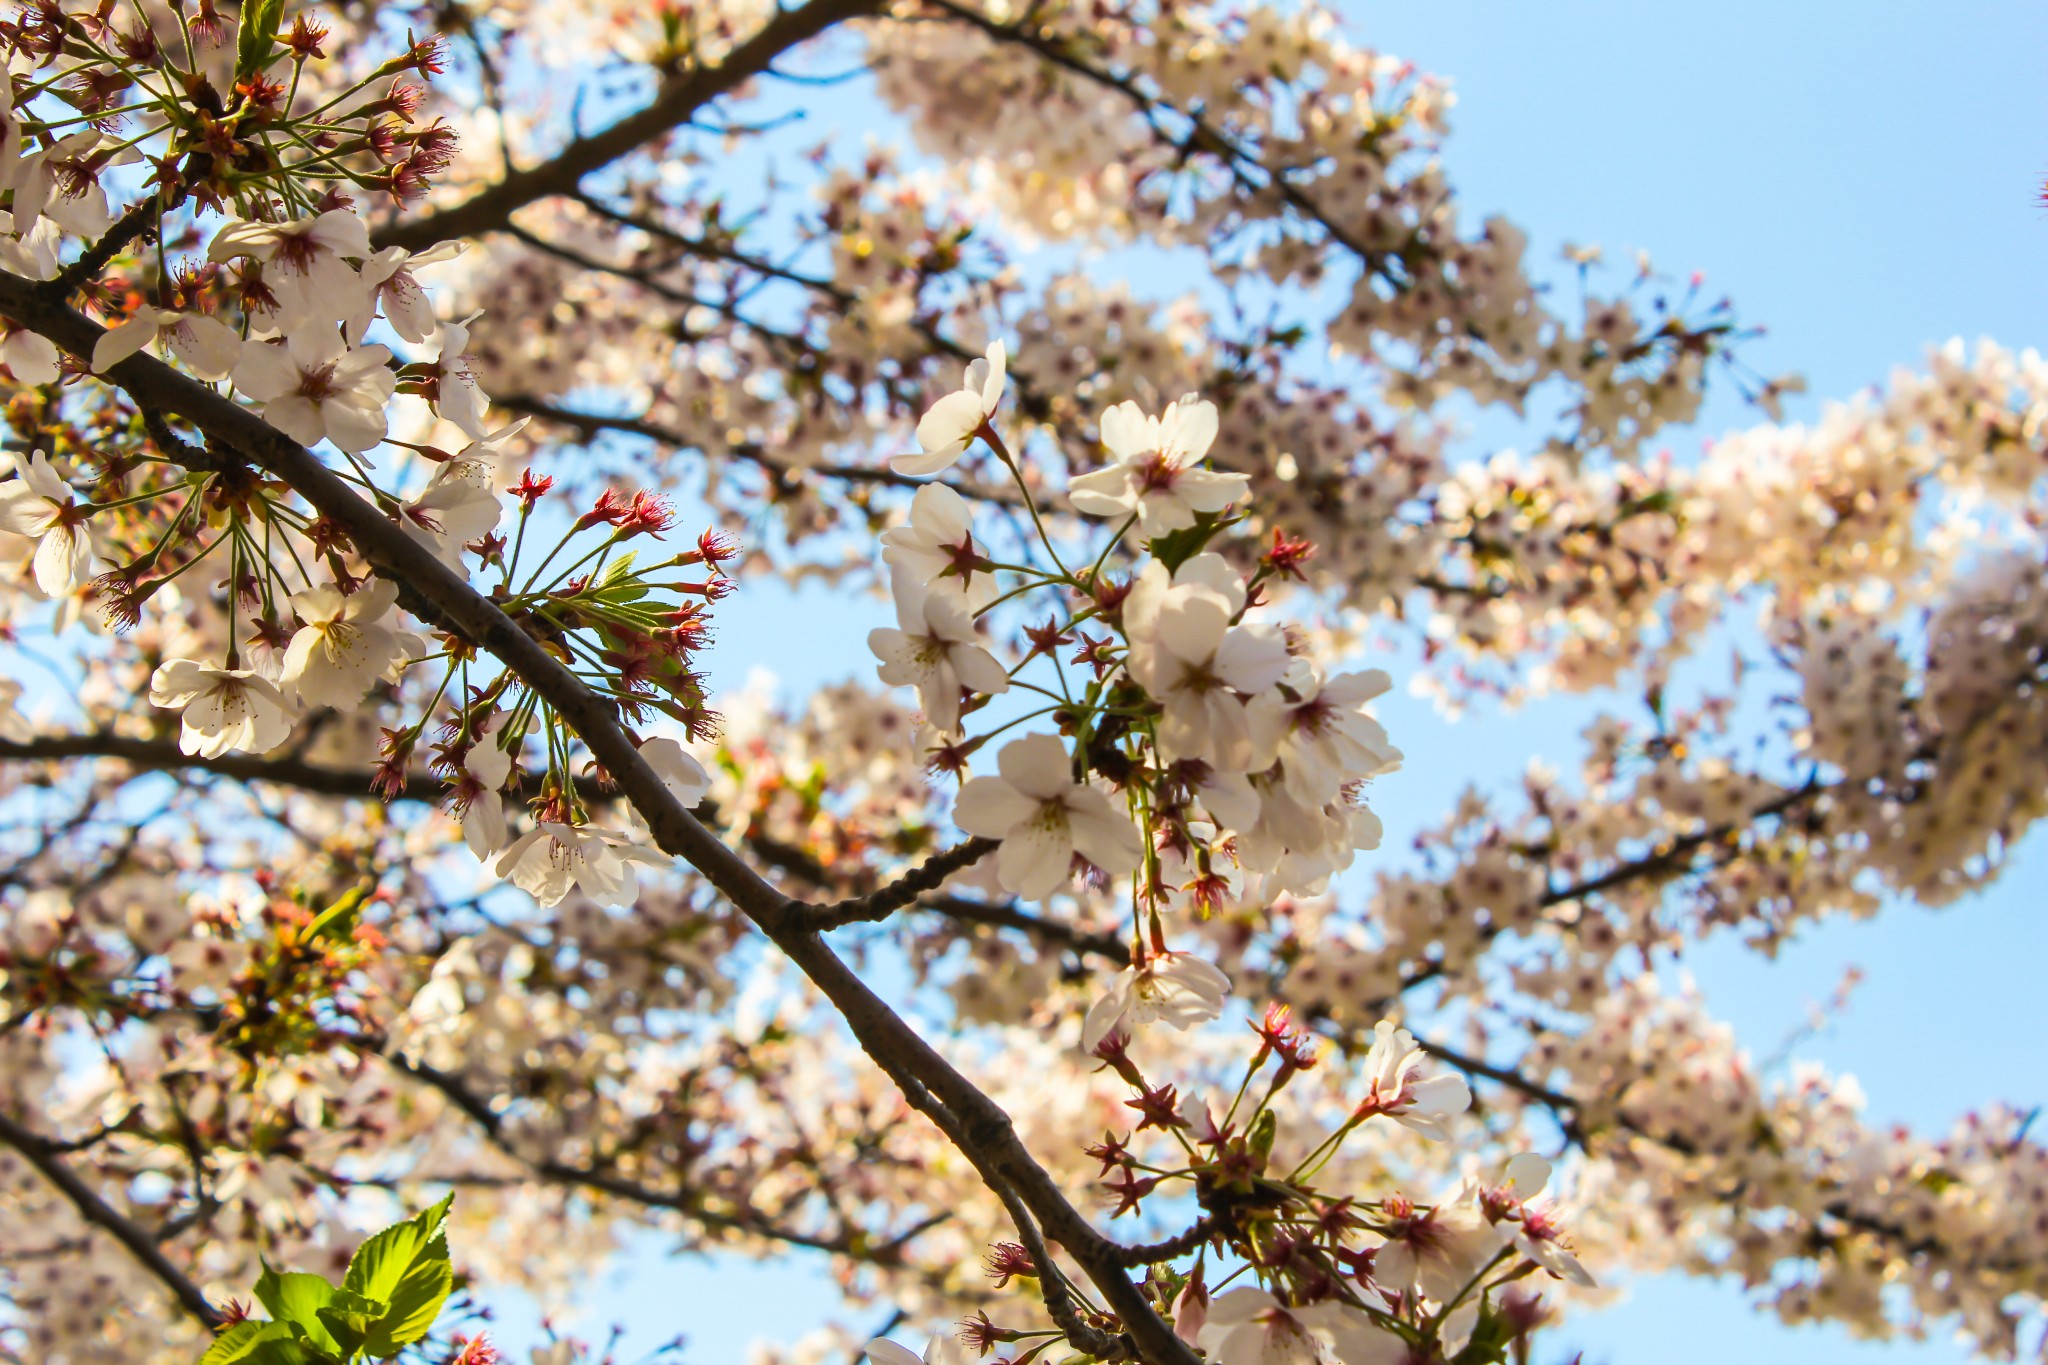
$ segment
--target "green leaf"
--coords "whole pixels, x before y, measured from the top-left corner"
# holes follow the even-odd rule
[[[389,1311],[389,1305],[346,1290],[336,1291],[333,1302],[318,1309],[318,1316],[338,1345],[341,1355],[350,1359],[372,1333],[374,1327]]]
[[[312,1365],[313,1357],[310,1351],[298,1341],[289,1323],[248,1320],[231,1325],[218,1335],[198,1365]]]
[[[390,1302],[392,1294],[416,1262],[434,1259],[447,1260],[447,1249],[441,1233],[453,1198],[452,1194],[414,1217],[377,1232],[358,1247],[347,1269],[342,1288],[368,1298]]]
[[[308,1343],[316,1349],[338,1355],[344,1354],[343,1348],[329,1333],[318,1312],[333,1300],[337,1292],[334,1286],[319,1275],[293,1272],[281,1274],[264,1262],[262,1274],[255,1285],[255,1296],[279,1323],[295,1324],[301,1328]]]
[[[346,938],[353,930],[355,917],[375,889],[375,882],[367,879],[346,893],[330,907],[320,913],[308,926],[307,934],[309,938]]]
[[[452,1194],[415,1217],[376,1234],[361,1245],[350,1262],[344,1282],[346,1292],[388,1305],[383,1315],[370,1324],[362,1347],[375,1357],[388,1358],[427,1333],[453,1288],[453,1277],[445,1236],[445,1222],[453,1198]]]
[[[627,551],[607,565],[599,582],[599,587],[606,587],[617,583],[631,574],[636,557],[636,551]]]
[[[388,1311],[369,1327],[362,1345],[368,1354],[381,1359],[395,1357],[404,1347],[420,1340],[428,1334],[453,1288],[454,1279],[443,1241],[435,1243],[443,1249],[442,1259],[419,1263],[401,1282],[391,1299]]]
[[[1194,525],[1155,538],[1149,542],[1148,549],[1170,572],[1175,571],[1190,558],[1204,550],[1207,544],[1226,524],[1210,514],[1199,514]]]
[[[274,53],[276,36],[281,24],[284,0],[243,0],[238,33],[237,81],[259,73],[267,67]]]

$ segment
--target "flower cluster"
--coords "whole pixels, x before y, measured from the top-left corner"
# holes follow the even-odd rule
[[[961,389],[934,405],[917,430],[922,453],[895,466],[929,475],[948,469],[979,439],[1008,467],[1038,529],[1039,564],[992,560],[960,496],[941,484],[920,489],[907,525],[884,536],[899,625],[871,635],[883,682],[915,687],[933,737],[934,766],[961,774],[997,733],[1048,716],[1065,738],[1039,732],[1003,742],[993,772],[966,778],[952,812],[959,828],[994,843],[997,882],[1025,900],[1045,900],[1069,884],[1071,872],[1130,880],[1136,964],[1098,1008],[1089,1047],[1111,1028],[1160,1017],[1180,1027],[1216,1015],[1224,996],[1220,974],[1166,949],[1163,910],[1210,910],[1237,897],[1316,891],[1379,839],[1380,825],[1361,799],[1363,785],[1401,760],[1367,707],[1389,684],[1384,672],[1327,674],[1277,624],[1252,619],[1270,588],[1293,573],[1313,547],[1279,538],[1246,576],[1210,546],[1228,537],[1249,481],[1205,466],[1219,428],[1216,405],[1190,394],[1154,416],[1127,402],[1104,415],[1102,438],[1113,463],[1072,480],[1065,497],[1074,510],[1114,526],[1106,541],[1084,544],[1090,565],[1070,570],[1046,528],[1030,482],[995,426],[1008,357],[1000,341],[968,367]],[[1037,596],[1055,602],[1043,623],[1025,626],[1023,658],[1006,667],[982,632],[999,608],[1035,622]],[[1044,702],[988,728],[969,721],[1014,688]]]

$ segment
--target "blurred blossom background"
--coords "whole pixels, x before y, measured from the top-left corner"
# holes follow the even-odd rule
[[[1954,338],[1990,337],[2015,350],[2048,344],[2048,80],[2048,7],[2015,1],[1954,6],[1844,2],[1677,4],[1374,3],[1339,2],[1350,39],[1400,56],[1449,81],[1456,98],[1443,161],[1472,221],[1506,211],[1530,234],[1530,260],[1560,292],[1577,288],[1566,246],[1603,248],[1610,286],[1627,275],[1639,250],[1678,280],[1699,271],[1704,298],[1731,297],[1745,322],[1767,329],[1742,355],[1761,374],[1803,373],[1809,392],[1787,400],[1787,420],[1807,419]],[[2048,1102],[2048,997],[2037,977],[2048,950],[2048,837],[2037,829],[1992,890],[1938,911],[1893,905],[1875,922],[1828,918],[1769,960],[1724,936],[1693,950],[1689,971],[1708,1004],[1778,1076],[1810,1061],[1860,1079],[1871,1120],[1940,1132],[1973,1107],[2003,1099],[2025,1110]],[[595,1342],[622,1325],[621,1362],[684,1333],[698,1365],[738,1365],[756,1340],[788,1341],[832,1321],[862,1337],[886,1324],[843,1318],[822,1257],[734,1265],[671,1257],[653,1234],[607,1269],[560,1332]],[[1717,1365],[1736,1359],[1827,1365],[1957,1365],[1973,1357],[1945,1336],[1880,1344],[1855,1340],[1840,1326],[1788,1325],[1748,1309],[1739,1282],[1668,1276],[1628,1279],[1608,1274],[1613,1303],[1570,1318],[1541,1345],[1546,1358],[1633,1365]],[[1354,887],[1401,866],[1410,839],[1467,788],[1511,790],[1528,762],[1572,762],[1580,729],[1613,695],[1548,698],[1525,714],[1478,707],[1448,718],[1429,699],[1400,692],[1403,658],[1371,657],[1396,673],[1398,691],[1376,708],[1407,754],[1427,756],[1374,785],[1387,842],[1352,871]],[[882,599],[850,604],[839,590],[749,579],[736,609],[721,612],[712,668],[721,687],[770,687],[789,698],[870,669],[865,634],[890,616]],[[862,79],[803,95],[820,114],[795,135],[854,155],[862,132],[883,145],[908,143]],[[1659,443],[1684,463],[1709,439],[1758,419],[1722,381],[1694,427]],[[1192,273],[1164,251],[1126,250],[1116,260],[1140,296],[1172,300],[1191,288]],[[497,1337],[518,1361],[546,1337],[531,1303],[499,1298]],[[1464,415],[1463,452],[1475,460],[1517,443],[1513,417]],[[1049,276],[1070,251],[1021,255],[1023,270]]]

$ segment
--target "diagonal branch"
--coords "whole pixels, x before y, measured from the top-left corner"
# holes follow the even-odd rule
[[[751,37],[735,47],[718,66],[697,68],[667,82],[648,106],[598,132],[575,139],[543,163],[510,173],[466,200],[445,209],[388,226],[372,236],[376,247],[398,246],[417,251],[444,240],[472,237],[504,227],[518,209],[544,198],[575,193],[584,177],[686,123],[703,107],[767,71],[776,58],[844,21],[879,12],[884,0],[811,0],[799,8],[779,11]]]
[[[1001,1181],[1031,1212],[1047,1237],[1060,1243],[1123,1321],[1138,1352],[1151,1365],[1197,1365],[1197,1356],[1172,1331],[1122,1266],[1117,1248],[1073,1204],[1021,1141],[1008,1114],[933,1048],[879,997],[805,924],[809,908],[772,886],[682,807],[622,726],[615,703],[602,697],[451,567],[361,497],[317,456],[239,404],[143,353],[113,365],[109,378],[137,399],[195,424],[213,444],[236,451],[284,483],[348,535],[377,574],[402,586],[409,609],[487,651],[508,667],[574,731],[645,821],[658,848],[689,863],[762,930],[838,1010],[863,1050],[903,1088],[912,1083],[950,1112],[955,1140],[987,1179]],[[27,279],[0,270],[0,314],[80,357],[89,357],[103,330],[71,309],[42,297]]]
[[[115,1209],[62,1161],[56,1145],[0,1113],[0,1141],[11,1147],[63,1193],[84,1220],[108,1232],[171,1292],[182,1308],[209,1329],[217,1329],[228,1320],[163,1252],[156,1240],[137,1223]]]

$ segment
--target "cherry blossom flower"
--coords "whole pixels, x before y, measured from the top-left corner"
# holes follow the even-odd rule
[[[1442,1140],[1448,1136],[1445,1121],[1468,1110],[1472,1096],[1464,1078],[1450,1072],[1426,1078],[1421,1075],[1424,1055],[1409,1032],[1384,1019],[1375,1026],[1374,1041],[1365,1060],[1364,1070],[1368,1094],[1359,1107],[1360,1114],[1385,1114],[1429,1139]]]
[[[455,801],[466,846],[481,861],[505,848],[510,836],[504,812],[503,790],[513,767],[513,755],[496,735],[506,719],[505,712],[495,713],[479,726],[479,734],[463,755],[462,770],[456,782]]]
[[[1363,709],[1392,685],[1384,670],[1343,673],[1324,681],[1307,660],[1294,660],[1280,690],[1265,692],[1251,704],[1251,720],[1261,737],[1259,748],[1282,764],[1285,782],[1298,800],[1313,807],[1337,800],[1346,786],[1398,768],[1402,755],[1390,742],[1384,728]]]
[[[182,708],[181,752],[211,759],[231,751],[262,753],[276,747],[290,736],[289,703],[277,684],[253,670],[224,668],[188,659],[168,659],[152,675],[149,699],[156,707]]]
[[[350,349],[336,330],[321,325],[294,328],[286,341],[247,346],[232,375],[238,389],[261,404],[264,418],[300,444],[312,445],[324,438],[346,453],[359,454],[383,442],[387,431],[386,406],[396,389],[396,376],[386,367],[391,353],[379,344]]]
[[[962,388],[938,400],[921,418],[916,433],[923,454],[915,456],[899,456],[891,460],[891,468],[898,474],[919,477],[937,473],[951,466],[962,456],[998,407],[1006,388],[1006,350],[999,339],[989,344],[984,358],[973,361],[966,368]]]
[[[431,298],[413,273],[417,268],[454,259],[467,249],[467,242],[443,242],[416,254],[395,246],[383,248],[364,259],[359,278],[366,296],[346,324],[346,335],[352,344],[360,344],[381,308],[383,315],[401,339],[420,345],[432,338],[441,325],[434,312]]]
[[[492,460],[460,457],[439,466],[420,493],[402,506],[398,520],[407,532],[434,552],[443,562],[459,569],[462,548],[494,530],[504,510],[494,490],[495,472]]]
[[[954,822],[971,834],[1002,840],[997,853],[997,879],[1008,890],[1027,899],[1044,899],[1067,880],[1076,853],[1113,877],[1134,870],[1142,859],[1144,842],[1137,828],[1099,789],[1072,780],[1072,763],[1063,745],[1051,735],[1033,734],[1005,745],[998,756],[999,776],[979,776],[965,783],[955,802]]]
[[[104,375],[113,366],[144,348],[160,355],[166,349],[200,378],[210,382],[225,379],[235,368],[243,350],[242,338],[224,322],[202,313],[166,310],[143,304],[126,320],[102,334],[94,348],[91,361],[93,371]]]
[[[915,686],[928,721],[944,734],[956,734],[960,719],[960,695],[963,689],[990,695],[1007,692],[1010,679],[1001,664],[978,642],[973,619],[959,598],[925,591],[898,580],[896,598],[899,626],[871,630],[868,639],[869,648],[881,661],[877,673],[884,683]]]
[[[912,500],[908,524],[883,532],[884,558],[896,575],[935,594],[957,596],[972,613],[985,606],[997,596],[993,571],[984,548],[973,538],[971,515],[966,501],[954,490],[940,483],[922,486]]]
[[[875,1338],[866,1344],[865,1353],[874,1365],[968,1365],[973,1358],[959,1341],[950,1334],[934,1334],[921,1358],[898,1343],[885,1338]]]
[[[337,322],[355,315],[362,305],[365,284],[347,258],[362,259],[371,255],[366,224],[353,210],[336,208],[312,217],[276,222],[230,221],[217,232],[209,249],[209,259],[220,262],[249,257],[265,264],[264,281],[280,304],[275,324],[294,336],[315,323]]]
[[[58,225],[82,237],[94,238],[103,234],[112,223],[107,193],[96,177],[53,173],[53,168],[75,167],[98,149],[102,137],[97,131],[83,130],[64,137],[51,146],[20,158],[11,168],[0,188],[13,189],[12,216],[16,232],[25,233],[36,227],[44,214]]]
[[[91,577],[92,550],[86,518],[77,505],[72,489],[38,450],[25,467],[17,467],[18,478],[0,484],[0,530],[36,540],[33,569],[37,586],[50,597],[65,597]]]
[[[1228,771],[1247,772],[1263,766],[1245,700],[1278,683],[1290,664],[1284,636],[1273,627],[1232,625],[1229,601],[1204,585],[1193,584],[1171,590],[1160,607],[1149,638],[1134,638],[1131,653],[1131,675],[1165,710],[1157,730],[1160,754],[1169,760],[1201,760]]]
[[[432,390],[434,411],[476,442],[486,438],[484,422],[488,401],[483,394],[477,378],[475,358],[467,353],[471,317],[464,323],[447,323],[440,326],[438,353],[433,365],[437,372]]]
[[[1372,1271],[1373,1282],[1386,1292],[1419,1293],[1442,1304],[1455,1300],[1506,1244],[1506,1236],[1465,1201],[1418,1210],[1402,1198],[1385,1201],[1390,1223],[1386,1241],[1375,1250]]]
[[[1221,1294],[1209,1305],[1207,1320],[1198,1341],[1217,1365],[1395,1365],[1407,1358],[1407,1345],[1400,1337],[1381,1328],[1363,1311],[1332,1300],[1299,1307],[1284,1306],[1270,1291],[1252,1286],[1241,1286]]]
[[[504,850],[496,865],[496,873],[532,895],[542,907],[558,904],[575,888],[600,906],[629,907],[639,898],[636,866],[668,867],[669,859],[607,829],[545,821]]]
[[[1332,876],[1350,866],[1357,852],[1378,848],[1383,834],[1382,823],[1368,807],[1343,799],[1316,806],[1300,801],[1277,770],[1255,774],[1248,780],[1258,800],[1258,818],[1247,827],[1238,826],[1237,854],[1244,868],[1269,876],[1273,889],[1300,894],[1319,894]]]
[[[58,249],[62,237],[55,224],[46,219],[28,224],[20,234],[16,234],[14,214],[0,209],[0,266],[27,278],[41,280],[53,279],[59,268]],[[4,180],[0,180],[0,190],[5,188]]]
[[[389,580],[375,579],[351,595],[329,585],[292,595],[292,605],[304,625],[293,635],[282,664],[282,682],[305,702],[345,711],[355,710],[379,680],[391,676],[396,668],[425,651],[417,635],[385,624],[381,620],[396,602],[397,586]]]
[[[681,806],[692,810],[703,801],[711,785],[710,775],[692,753],[671,737],[655,737],[640,744],[639,752]]]
[[[1538,1154],[1522,1152],[1507,1163],[1502,1186],[1478,1192],[1483,1207],[1520,1253],[1556,1277],[1589,1289],[1596,1281],[1565,1243],[1562,1230],[1550,1206],[1530,1204],[1544,1189],[1551,1173],[1551,1164]]]
[[[1218,513],[1248,492],[1249,476],[1214,472],[1196,467],[1216,438],[1219,418],[1214,404],[1188,394],[1157,417],[1147,415],[1134,401],[1118,404],[1103,414],[1100,423],[1102,442],[1118,463],[1071,480],[1068,497],[1072,507],[1085,514],[1120,519],[1136,515],[1139,533],[1148,540],[1194,525],[1196,513]]]
[[[32,387],[53,383],[60,377],[60,354],[54,344],[39,334],[25,329],[9,328],[0,342],[0,362],[19,385]]]
[[[1088,1053],[1113,1032],[1129,1034],[1139,1025],[1156,1021],[1182,1031],[1195,1024],[1219,1017],[1231,986],[1228,977],[1214,965],[1185,953],[1169,951],[1150,954],[1142,963],[1123,968],[1110,987],[1090,1008],[1084,1021],[1081,1048]]]

